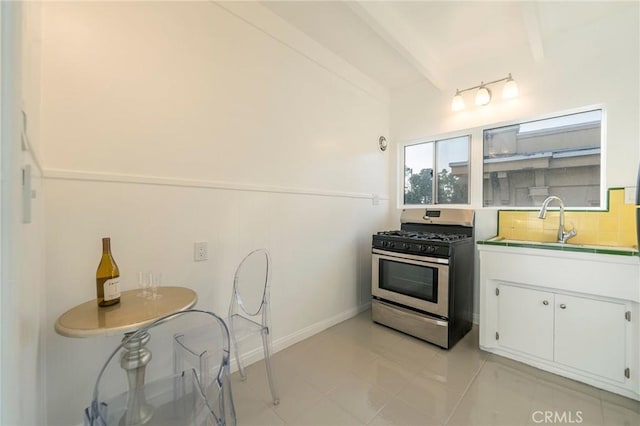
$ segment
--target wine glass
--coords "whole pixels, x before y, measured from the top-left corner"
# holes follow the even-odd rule
[[[155,300],[160,298],[163,296],[160,294],[158,294],[158,289],[161,285],[162,279],[162,274],[159,272],[150,272],[149,275],[149,286],[151,290],[151,294],[149,298]]]
[[[151,283],[151,272],[144,272],[140,271],[142,272],[138,272],[138,285],[141,290],[137,295],[138,297],[149,298],[151,295],[150,289]]]

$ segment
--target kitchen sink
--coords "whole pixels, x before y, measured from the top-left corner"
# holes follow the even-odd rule
[[[500,236],[496,236],[483,241],[478,241],[478,244],[497,245],[519,247],[538,248],[545,249],[569,251],[588,252],[610,254],[638,256],[638,247],[632,247],[587,244],[577,244],[570,242],[565,243],[524,240],[507,239]]]

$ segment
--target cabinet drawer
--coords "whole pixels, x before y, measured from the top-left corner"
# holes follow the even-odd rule
[[[416,312],[407,310],[400,307],[376,300],[372,300],[372,317],[373,321],[406,333],[419,338],[433,343],[444,348],[448,348],[448,322],[429,317],[425,315],[417,315]]]

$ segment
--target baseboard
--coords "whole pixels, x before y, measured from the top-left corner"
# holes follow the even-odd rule
[[[351,308],[336,315],[308,326],[289,335],[276,339],[272,341],[273,353],[276,353],[284,349],[323,331],[339,323],[351,318],[370,308],[371,302],[352,308]],[[240,355],[243,366],[247,366],[263,359],[265,355],[261,346]],[[232,357],[231,366],[231,371],[236,371],[237,367],[234,356]]]

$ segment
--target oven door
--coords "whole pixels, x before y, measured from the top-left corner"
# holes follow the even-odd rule
[[[411,255],[374,249],[372,253],[372,295],[381,299],[393,302],[428,313],[448,318],[448,287],[449,279],[447,259],[442,259]]]

